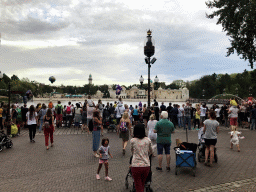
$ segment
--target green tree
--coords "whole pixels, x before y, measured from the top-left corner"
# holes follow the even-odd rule
[[[21,80],[17,77],[19,76],[13,75],[11,78],[12,81],[18,81]]]
[[[256,0],[214,0],[206,2],[206,5],[211,9],[216,8],[217,10],[206,16],[211,19],[215,17],[219,17],[218,18],[217,24],[221,24],[224,30],[230,38],[231,43],[231,47],[228,48],[227,56],[229,56],[236,51],[238,55],[242,55],[241,59],[248,60],[252,69],[253,67],[253,63],[256,59],[256,47],[255,49],[256,43],[256,16],[255,12],[256,8]]]

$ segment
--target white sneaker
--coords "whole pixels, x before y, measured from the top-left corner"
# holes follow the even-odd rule
[[[106,179],[104,180],[108,181],[112,181],[112,179],[108,176],[104,178]]]
[[[100,175],[98,174],[96,174],[96,179],[99,180],[100,180]]]

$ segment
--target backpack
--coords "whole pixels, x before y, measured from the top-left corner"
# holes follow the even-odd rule
[[[127,127],[126,122],[121,122],[120,129],[121,132],[127,132],[128,128]]]
[[[58,105],[57,110],[57,114],[61,114],[61,110],[62,106],[60,105]]]
[[[49,122],[52,118],[52,117],[48,120],[46,122],[46,118],[45,116],[44,123],[44,128],[46,129],[50,128],[50,122]]]
[[[71,106],[67,106],[66,110],[66,114],[71,114]]]

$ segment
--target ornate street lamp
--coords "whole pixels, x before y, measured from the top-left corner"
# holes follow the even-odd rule
[[[159,83],[159,78],[156,76],[154,80],[156,87],[157,90],[158,81]]]
[[[205,94],[205,90],[203,88],[202,93],[203,100],[205,95],[203,94]]]
[[[144,55],[146,56],[145,61],[147,65],[148,63],[148,106],[150,106],[150,70],[151,64],[153,64],[156,60],[156,58],[154,58],[151,60],[150,61],[150,57],[154,55],[155,51],[154,40],[152,38],[151,33],[152,33],[149,29],[147,32],[147,35],[144,47]]]
[[[141,90],[142,88],[142,86],[144,79],[142,76],[142,74],[139,80],[141,85]]]

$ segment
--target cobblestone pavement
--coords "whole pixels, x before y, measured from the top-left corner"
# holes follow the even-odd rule
[[[95,176],[98,165],[98,159],[93,156],[92,151],[92,136],[78,130],[66,128],[56,129],[54,136],[54,146],[47,151],[44,145],[44,138],[43,133],[37,133],[35,138],[36,143],[29,143],[28,130],[22,130],[19,137],[12,138],[14,145],[12,149],[4,149],[0,154],[0,191],[8,192],[19,191],[80,191],[105,192],[103,191],[123,192],[130,191],[125,189],[125,177],[128,171],[128,163],[131,155],[129,143],[125,157],[122,154],[121,139],[119,139],[116,133],[104,133],[110,140],[110,146],[114,158],[109,160],[109,175],[114,180],[110,182],[104,181],[104,168],[100,171],[101,180],[96,180]],[[235,147],[231,151],[229,140],[228,129],[221,127],[221,131],[218,137],[217,149],[218,161],[213,167],[205,167],[202,162],[197,164],[196,173],[196,177],[193,177],[189,169],[181,169],[177,176],[175,174],[175,154],[173,148],[171,151],[171,171],[167,172],[164,168],[162,172],[157,172],[155,168],[158,162],[156,157],[152,159],[152,169],[153,173],[151,186],[154,191],[162,192],[171,191],[256,191],[256,143],[255,141],[256,131],[242,129],[242,134],[246,138],[240,141],[241,150],[240,154]],[[175,139],[179,138],[184,142],[186,138],[185,131],[178,128],[172,138],[174,148]],[[193,130],[189,132],[189,142],[198,143],[197,135],[197,131]],[[164,158],[163,167],[167,164]]]

